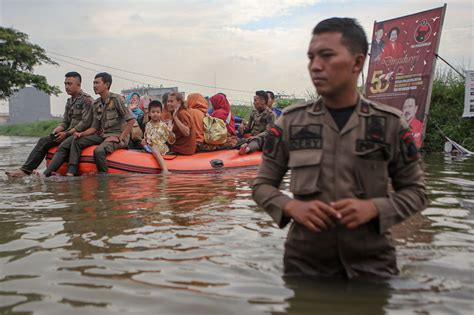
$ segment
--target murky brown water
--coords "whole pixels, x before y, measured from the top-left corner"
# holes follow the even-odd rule
[[[443,155],[433,155],[426,158],[431,206],[420,215],[395,230],[401,276],[388,281],[374,280],[351,281],[311,279],[282,279],[283,244],[287,231],[275,228],[270,219],[251,199],[250,183],[256,169],[197,175],[151,176],[91,176],[71,179],[54,178],[43,181],[36,178],[9,180],[3,175],[5,169],[20,166],[38,139],[0,136],[0,287],[0,314],[106,314],[113,313],[164,314],[466,314],[473,312],[474,290],[474,158],[454,160]]]

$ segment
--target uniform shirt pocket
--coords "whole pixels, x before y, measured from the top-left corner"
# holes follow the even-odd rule
[[[107,109],[106,112],[106,121],[104,125],[105,128],[108,128],[117,125],[120,121],[118,113],[113,109]]]
[[[355,178],[354,193],[357,197],[362,199],[379,197],[383,197],[387,195],[388,187],[388,164],[390,157],[389,151],[384,147],[381,146],[360,152],[355,152],[354,175]]]
[[[318,185],[318,183],[321,171],[321,166],[322,150],[298,150],[296,151],[290,151],[289,155],[288,166],[290,168],[291,172],[290,190],[293,194],[302,196],[307,195],[311,195],[320,192]]]

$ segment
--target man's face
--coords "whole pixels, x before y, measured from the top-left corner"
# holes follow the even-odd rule
[[[375,36],[377,41],[380,41],[382,39],[383,33],[383,29],[380,29],[376,31]]]
[[[415,99],[411,98],[407,99],[406,99],[403,106],[403,115],[404,115],[406,120],[410,123],[415,116],[417,111],[418,107],[416,104]]]
[[[268,94],[267,92],[268,98],[267,106],[270,108],[272,108],[273,103],[274,105],[274,100],[269,92]]]
[[[265,100],[261,97],[257,95],[255,95],[254,98],[254,107],[259,111],[264,110],[266,108],[266,104]]]
[[[107,90],[108,90],[108,84],[104,83],[103,79],[100,76],[99,78],[95,78],[93,82],[93,87],[95,94],[100,94]]]
[[[65,88],[66,93],[69,95],[76,95],[81,89],[81,84],[78,78],[74,77],[66,77],[64,82]]]
[[[365,58],[362,54],[353,55],[341,42],[342,34],[334,32],[313,35],[308,50],[308,55],[309,61],[308,68],[312,82],[316,89],[318,94],[328,97],[333,96],[349,88],[353,89],[353,85],[357,84],[357,77],[363,65]]]

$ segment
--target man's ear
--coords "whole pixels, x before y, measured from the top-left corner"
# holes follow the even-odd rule
[[[353,69],[354,74],[355,73],[359,73],[364,70],[363,69],[363,68],[365,60],[366,57],[362,54],[357,54],[355,57],[355,61]]]

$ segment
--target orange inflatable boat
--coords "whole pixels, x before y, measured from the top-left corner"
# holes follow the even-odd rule
[[[237,150],[217,150],[219,151],[197,153],[191,156],[177,155],[165,155],[164,158],[170,172],[206,172],[226,168],[231,168],[255,166],[261,164],[261,152],[255,152],[245,155],[239,155]],[[152,155],[152,154],[140,151],[120,149],[107,156],[108,172],[113,174],[122,173],[132,173],[157,174],[161,172],[159,165]],[[93,153],[96,146],[92,146],[85,149],[82,153],[80,161],[79,170],[80,175],[93,173],[97,172],[94,160]],[[57,148],[53,148],[48,151],[46,160],[48,166]],[[65,162],[56,173],[64,175],[67,170],[67,165]]]

